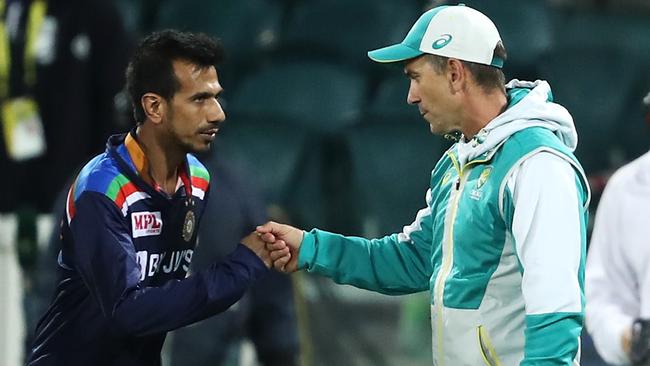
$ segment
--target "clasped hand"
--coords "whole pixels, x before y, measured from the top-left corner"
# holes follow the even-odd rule
[[[265,243],[265,248],[268,253],[269,259],[276,270],[285,273],[291,273],[297,270],[299,250],[305,233],[301,230],[291,226],[277,223],[272,221],[255,228],[259,239]]]
[[[297,270],[298,251],[302,241],[303,235],[303,231],[288,225],[281,224],[273,222],[269,222],[265,224],[257,227],[255,231],[242,239],[242,243],[255,253],[265,264],[268,268],[272,267],[281,272],[286,273],[290,273]]]

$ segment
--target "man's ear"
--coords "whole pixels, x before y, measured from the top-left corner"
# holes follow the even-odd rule
[[[166,109],[166,101],[160,95],[153,93],[147,93],[142,96],[141,101],[142,107],[144,111],[146,118],[153,122],[154,124],[158,124],[162,122]]]
[[[464,90],[466,86],[467,76],[467,71],[463,65],[462,61],[456,59],[450,58],[447,62],[447,77],[450,88],[453,93],[455,93]]]

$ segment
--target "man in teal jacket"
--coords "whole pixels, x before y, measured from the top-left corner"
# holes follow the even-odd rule
[[[369,57],[378,62],[402,62],[410,83],[408,102],[417,106],[434,134],[457,136],[457,142],[446,152],[433,169],[425,207],[418,212],[414,222],[399,233],[373,240],[343,236],[315,229],[309,232],[271,222],[258,228],[258,233],[271,233],[292,247],[292,257],[271,254],[276,268],[289,272],[301,269],[331,277],[335,281],[395,296],[430,289],[434,364],[441,366],[512,365],[578,365],[581,333],[584,314],[584,266],[589,189],[581,166],[573,155],[577,142],[577,136],[571,115],[560,105],[553,103],[550,87],[546,81],[527,82],[513,80],[506,85],[501,69],[507,55],[497,29],[490,19],[474,9],[460,5],[437,7],[423,14],[400,44],[369,52]],[[266,246],[273,251],[274,243]]]

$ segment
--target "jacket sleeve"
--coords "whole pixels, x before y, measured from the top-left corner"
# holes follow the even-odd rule
[[[140,269],[137,263],[135,249],[127,226],[118,207],[104,195],[94,192],[83,192],[76,202],[76,213],[69,224],[74,242],[74,265],[104,315],[119,333],[138,336],[172,330],[192,323],[225,310],[240,298],[249,285],[268,271],[264,264],[252,251],[241,244],[223,263],[215,264],[182,280],[172,280],[159,287],[140,287]]]
[[[299,255],[299,267],[331,278],[336,282],[390,295],[399,295],[429,290],[429,280],[432,273],[431,257],[432,239],[431,191],[427,190],[427,207],[419,211],[412,225],[404,227],[403,232],[372,240],[358,237],[349,237],[316,229],[305,233]]]
[[[579,178],[571,164],[561,157],[549,152],[541,152],[530,157],[519,166],[508,179],[505,200],[512,210],[510,225],[515,242],[517,256],[522,270],[522,292],[525,305],[525,346],[522,366],[542,365],[574,365],[579,352],[579,338],[582,331],[584,299],[584,259],[586,251],[585,235],[586,217],[583,204],[586,200]]]
[[[631,304],[638,300],[636,293],[645,281],[634,276],[634,263],[630,263],[624,254],[633,243],[624,241],[629,229],[634,232],[635,228],[626,226],[629,222],[629,215],[639,215],[638,211],[626,212],[621,208],[623,192],[629,187],[621,185],[620,175],[615,175],[608,184],[603,194],[598,208],[587,261],[586,286],[587,303],[586,308],[586,324],[599,354],[608,363],[620,365],[630,363],[622,347],[622,336],[626,329],[630,329],[634,318],[632,312],[633,306],[625,306],[624,303]],[[644,250],[633,250],[634,256],[643,255]]]

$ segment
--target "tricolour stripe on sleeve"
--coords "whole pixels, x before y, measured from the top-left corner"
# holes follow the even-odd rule
[[[106,196],[115,202],[116,206],[120,209],[123,215],[126,216],[129,206],[142,199],[151,198],[148,194],[139,190],[138,187],[125,176],[122,174],[118,174],[109,185],[105,193]]]
[[[192,190],[192,194],[200,199],[204,199],[205,193],[207,192],[210,181],[210,175],[208,171],[195,157],[189,154],[187,156],[191,179]]]

